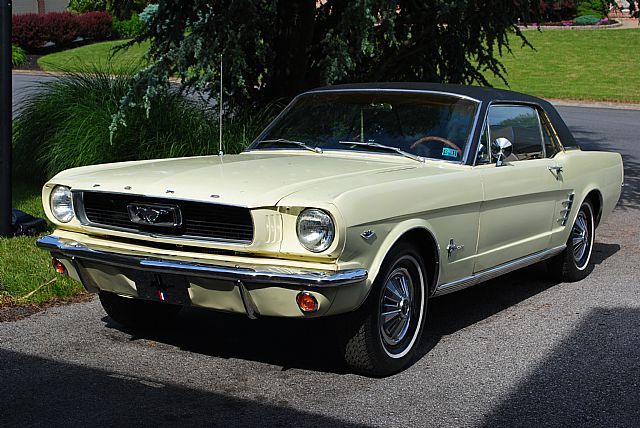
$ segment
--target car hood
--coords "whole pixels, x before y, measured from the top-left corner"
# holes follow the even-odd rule
[[[390,172],[416,168],[422,165],[410,159],[392,155],[371,155],[364,153],[316,153],[287,150],[283,151],[262,151],[248,152],[237,155],[214,156],[116,163],[70,169],[59,174],[51,180],[49,184],[64,184],[75,189],[137,194],[151,196],[207,201],[251,207],[274,206],[284,197],[302,191],[336,195],[353,188],[349,183],[368,183],[367,175],[371,177]]]

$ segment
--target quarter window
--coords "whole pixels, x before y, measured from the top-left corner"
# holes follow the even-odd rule
[[[533,107],[527,106],[501,105],[495,105],[490,107],[488,116],[489,130],[489,137],[492,142],[501,137],[506,138],[513,144],[513,151],[510,157],[505,161],[525,160],[543,158],[544,154],[542,136],[539,117],[537,112]]]
[[[542,132],[545,149],[545,153],[547,158],[551,158],[552,157],[561,150],[558,142],[550,125],[547,120],[542,120]]]
[[[490,153],[490,148],[489,129],[485,126],[479,142],[477,153],[476,162],[475,164],[478,165],[487,164],[491,162]]]

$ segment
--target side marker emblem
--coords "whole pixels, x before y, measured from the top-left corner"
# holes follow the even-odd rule
[[[376,233],[372,230],[365,230],[362,234],[361,232],[361,237],[366,240],[368,240],[376,236]]]
[[[449,259],[452,256],[454,252],[464,249],[464,245],[460,245],[456,244],[454,240],[452,238],[446,248],[448,255]]]

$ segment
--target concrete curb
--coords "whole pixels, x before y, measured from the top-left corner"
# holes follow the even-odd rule
[[[528,26],[518,25],[519,29],[523,31],[538,30],[571,30],[577,31],[584,30],[601,30],[618,29],[629,28],[624,26],[622,22],[618,22],[614,24],[604,25],[591,25],[569,26],[560,26],[558,25],[554,26],[550,25],[532,26]]]
[[[605,101],[571,100],[573,99],[561,99],[547,98],[546,100],[556,106],[584,107],[585,108],[602,108],[628,110],[640,110],[640,103],[625,103]],[[32,76],[61,76],[67,74],[60,72],[51,72],[35,70],[12,70],[12,74]],[[172,83],[179,83],[179,80],[172,80]]]
[[[12,69],[12,74],[18,75],[37,76],[61,76],[67,74],[67,73],[62,72],[58,72],[38,70],[30,70]]]
[[[16,75],[33,76],[50,76],[54,77],[59,76],[63,76],[69,74],[74,74],[72,73],[54,71],[34,70],[27,70],[13,69],[11,73]],[[169,80],[172,84],[180,83],[179,79],[171,77]],[[114,76],[116,75],[111,75]]]
[[[588,108],[603,108],[608,109],[631,110],[640,110],[640,103],[635,104],[635,103],[606,102],[604,101],[589,101],[565,99],[559,99],[547,98],[546,100],[555,106],[577,107]]]

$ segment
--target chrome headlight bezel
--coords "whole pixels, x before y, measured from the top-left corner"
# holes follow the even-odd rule
[[[49,198],[49,203],[52,216],[58,221],[62,223],[69,223],[75,216],[72,193],[70,188],[66,186],[58,185],[52,189]]]
[[[314,253],[320,253],[325,251],[331,247],[335,239],[336,233],[335,223],[331,214],[321,209],[313,208],[307,208],[300,213],[296,221],[296,231],[299,243],[307,250]]]

